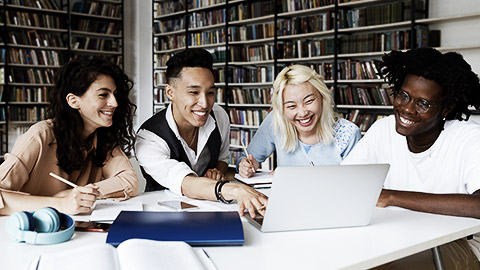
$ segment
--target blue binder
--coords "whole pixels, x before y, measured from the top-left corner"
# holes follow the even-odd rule
[[[137,211],[122,211],[117,217],[111,226],[108,233],[106,242],[116,247],[122,242],[129,239],[135,238],[165,241],[183,241],[193,246],[207,246],[228,245],[241,246],[244,242],[244,235],[242,223],[240,218],[238,212],[159,212]]]

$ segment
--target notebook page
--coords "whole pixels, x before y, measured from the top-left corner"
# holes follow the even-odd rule
[[[62,270],[66,269],[75,270],[96,269],[109,270],[120,270],[116,249],[112,246],[104,243],[98,243],[76,248],[69,249],[59,252],[41,254],[37,267],[30,269],[45,270]],[[88,257],[84,255],[88,253]]]
[[[256,172],[254,176],[249,178],[245,178],[241,176],[237,173],[234,177],[238,180],[248,185],[270,184],[271,184],[273,180],[273,176],[272,174],[271,176],[269,172]]]
[[[121,270],[135,270],[139,269],[146,270],[152,270],[156,269],[169,270],[185,269],[194,270],[206,270],[203,264],[197,256],[192,247],[184,242],[168,241],[159,241],[140,239],[131,239],[123,242],[118,246],[117,251],[121,268]]]
[[[91,221],[111,221],[115,220],[119,213],[124,210],[127,211],[143,211],[143,207],[142,202],[138,201],[125,201],[117,202],[119,201],[102,200],[98,200],[95,204],[94,208],[89,219]]]

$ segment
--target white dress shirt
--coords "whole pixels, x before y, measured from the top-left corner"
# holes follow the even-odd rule
[[[198,135],[197,151],[196,152],[188,146],[188,144],[180,135],[177,126],[173,117],[171,106],[168,106],[165,117],[170,129],[173,131],[177,138],[181,143],[192,167],[191,169],[186,163],[171,158],[171,154],[169,146],[161,137],[150,131],[142,129],[138,131],[135,146],[135,153],[140,166],[156,181],[161,185],[180,195],[182,194],[181,187],[184,177],[190,174],[198,175],[195,170],[202,161],[207,162],[203,160],[201,154],[205,147],[209,137],[215,128],[215,121],[217,123],[221,138],[221,145],[218,160],[228,163],[229,157],[229,148],[230,128],[229,117],[223,108],[214,103],[213,109],[215,116],[215,120],[210,114],[205,125],[199,128]]]

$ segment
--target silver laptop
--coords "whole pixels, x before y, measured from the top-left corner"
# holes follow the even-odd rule
[[[364,226],[369,224],[389,168],[389,164],[370,164],[366,165],[336,165],[305,167],[278,167],[275,172],[266,212],[264,218],[257,214],[257,218],[253,219],[246,212],[245,217],[256,227],[263,232],[287,231],[342,227]]]

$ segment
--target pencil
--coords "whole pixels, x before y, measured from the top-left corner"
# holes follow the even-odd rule
[[[58,180],[65,183],[66,184],[72,186],[74,188],[78,187],[77,186],[77,185],[57,175],[51,172],[50,171],[49,175]]]
[[[244,143],[242,139],[241,143],[243,147],[243,149],[246,155],[246,158],[249,164],[253,166],[253,165],[249,159],[249,156],[246,145]],[[252,168],[252,172],[255,173],[255,171],[253,167]]]
[[[266,205],[264,205],[258,209],[257,210],[257,211],[261,211],[266,209]]]

